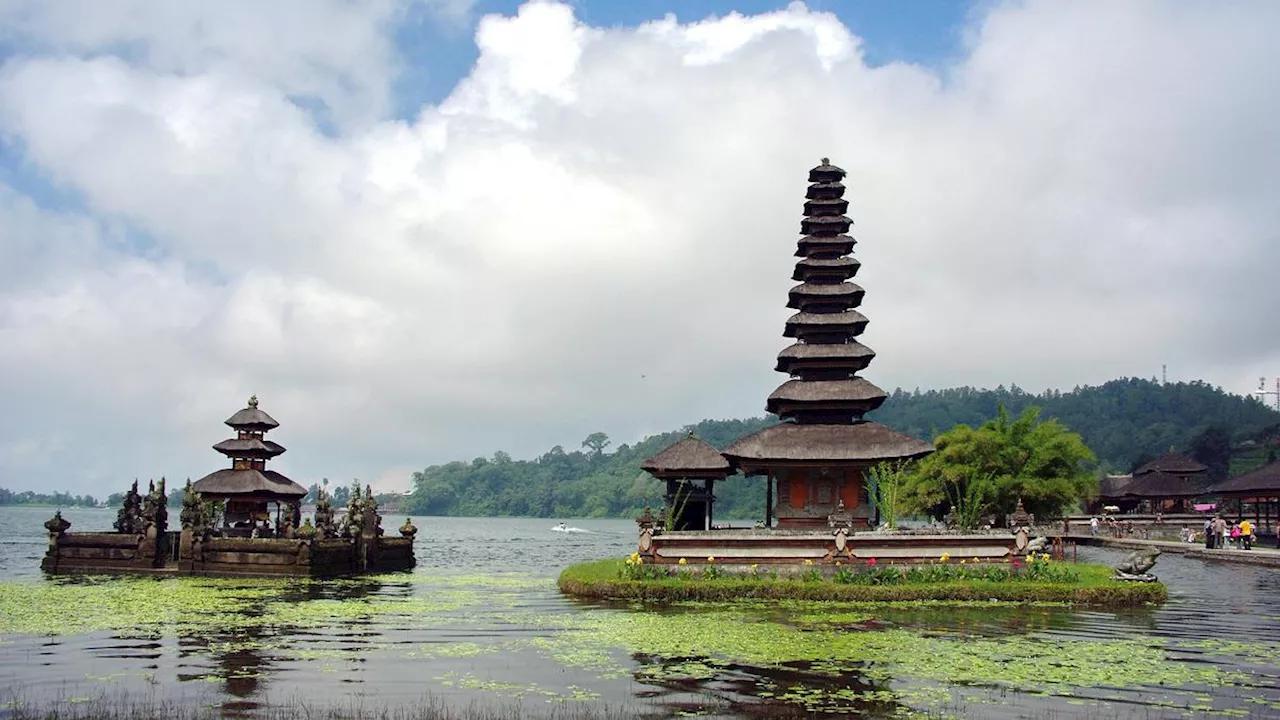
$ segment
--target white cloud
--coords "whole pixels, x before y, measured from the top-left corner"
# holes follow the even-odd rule
[[[870,326],[864,340],[880,353],[867,376],[884,387],[1017,384],[1064,387],[1159,369],[1244,389],[1280,366],[1280,346],[1265,329],[1280,307],[1269,280],[1280,254],[1272,217],[1280,150],[1268,125],[1280,107],[1269,73],[1280,53],[1267,34],[1280,10],[1268,4],[1021,3],[993,7],[974,28],[968,55],[944,73],[904,64],[866,67],[856,38],[835,17],[796,5],[775,13],[623,28],[588,28],[564,5],[530,2],[513,18],[486,17],[477,30],[480,60],[451,96],[410,123],[381,120],[395,60],[387,34],[402,5],[327,3],[296,28],[287,4],[236,4],[209,21],[201,4],[116,3],[116,14],[9,2],[0,11],[41,48],[0,67],[0,133],[24,149],[24,162],[85,198],[82,214],[40,209],[14,189],[0,190],[0,391],[30,412],[0,427],[0,486],[30,486],[49,476],[104,495],[135,475],[198,476],[221,465],[208,446],[223,436],[222,421],[253,391],[282,423],[280,469],[301,479],[387,479],[401,468],[507,450],[521,457],[603,428],[621,442],[702,418],[753,415],[781,378],[773,374],[807,169],[825,154],[847,169]],[[345,121],[331,137],[289,99],[302,93],[323,97]],[[111,48],[134,41],[146,50],[113,57]]]

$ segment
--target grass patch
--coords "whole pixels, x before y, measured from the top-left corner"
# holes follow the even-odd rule
[[[928,582],[899,581],[867,584],[806,577],[801,579],[775,578],[757,573],[742,575],[723,574],[710,578],[682,573],[673,567],[674,575],[636,579],[627,577],[629,569],[624,560],[610,559],[575,564],[561,572],[558,582],[561,592],[581,598],[635,600],[651,602],[702,601],[727,601],[743,599],[784,599],[849,602],[954,601],[996,601],[1014,603],[1049,603],[1092,606],[1129,607],[1164,602],[1168,596],[1163,583],[1131,583],[1112,580],[1113,569],[1095,564],[1058,564],[1071,569],[1071,581],[1028,580],[944,579]],[[890,568],[883,568],[876,571],[883,576]]]

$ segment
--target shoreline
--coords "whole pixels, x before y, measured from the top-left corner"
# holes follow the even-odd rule
[[[1143,548],[1156,548],[1164,552],[1176,553],[1190,557],[1206,560],[1280,567],[1280,550],[1273,547],[1261,547],[1257,545],[1251,550],[1224,548],[1206,549],[1202,543],[1187,543],[1183,542],[1126,538],[1118,538],[1071,535],[1064,538],[1078,544],[1132,550]]]

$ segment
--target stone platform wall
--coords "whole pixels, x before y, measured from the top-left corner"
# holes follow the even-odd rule
[[[869,564],[873,558],[876,562],[899,564],[936,562],[944,553],[955,561],[964,560],[992,563],[1009,562],[1019,554],[1019,537],[1013,533],[916,535],[912,534],[809,532],[760,531],[661,532],[652,536],[647,543],[642,532],[639,551],[647,562],[658,564],[678,564],[682,558],[689,564],[706,564],[708,556],[723,565],[801,564],[810,560],[816,565],[841,563],[848,565]]]

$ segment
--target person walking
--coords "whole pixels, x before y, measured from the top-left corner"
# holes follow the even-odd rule
[[[1253,539],[1253,527],[1251,522],[1247,519],[1243,519],[1239,524],[1240,532],[1240,540],[1244,550],[1251,550]]]
[[[1092,516],[1090,522],[1091,537],[1092,536],[1096,537],[1098,532],[1099,524],[1098,518],[1096,516]]]
[[[1223,517],[1220,515],[1213,520],[1213,529],[1215,537],[1215,548],[1220,549],[1225,548],[1226,537],[1227,533],[1227,523]]]
[[[1204,525],[1204,529],[1205,549],[1212,549],[1215,547],[1214,538],[1213,518],[1206,518]]]

